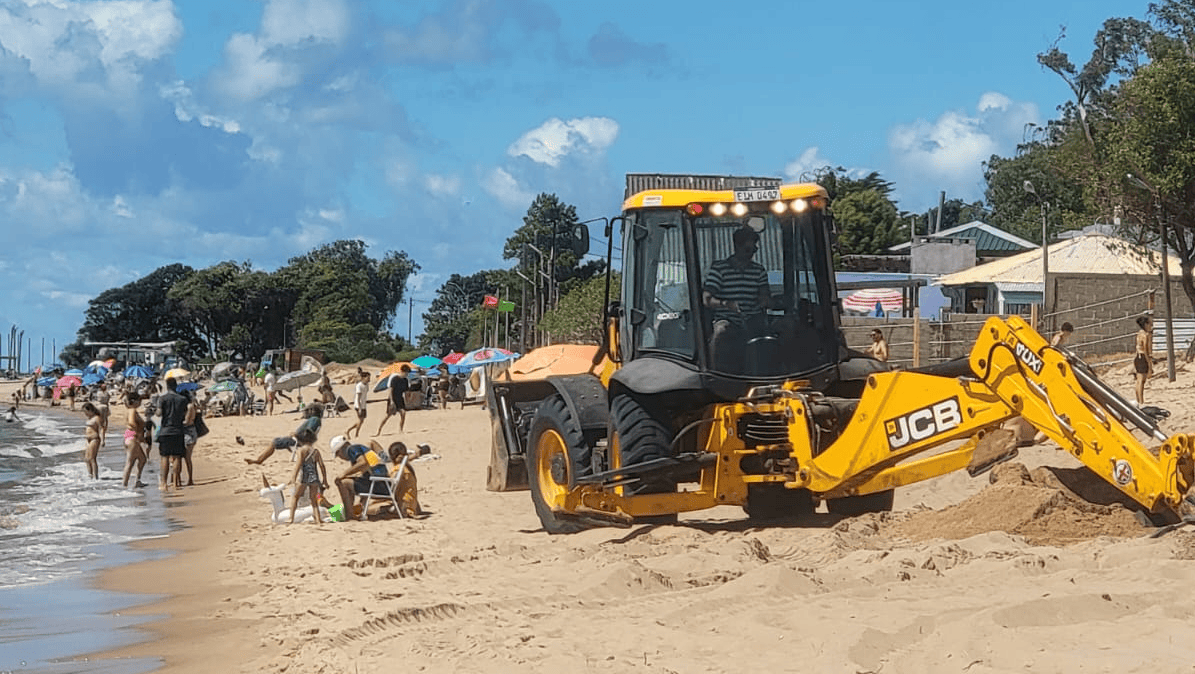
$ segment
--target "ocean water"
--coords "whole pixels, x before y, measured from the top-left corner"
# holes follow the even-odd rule
[[[124,426],[113,417],[106,444],[100,451],[100,480],[90,480],[83,462],[83,415],[26,407],[19,411],[20,421],[0,422],[0,672],[136,674],[160,667],[157,660],[84,660],[80,656],[144,639],[135,626],[153,617],[124,617],[121,611],[154,597],[107,592],[91,587],[96,574],[104,568],[136,562],[167,553],[131,550],[128,542],[165,536],[181,527],[158,494],[156,452],[141,477],[148,487],[128,490],[120,485],[124,454],[121,436]]]

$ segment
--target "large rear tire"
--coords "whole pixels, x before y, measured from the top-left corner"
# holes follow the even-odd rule
[[[664,424],[654,417],[636,398],[626,394],[618,394],[611,401],[611,417],[615,433],[618,437],[619,468],[669,456],[672,436]],[[676,481],[656,479],[642,482],[628,488],[628,493],[667,493],[676,490]]]
[[[748,483],[748,496],[744,510],[751,520],[766,521],[793,521],[810,514],[814,511],[814,504],[811,492],[804,489],[786,489],[782,484],[766,483]]]
[[[619,468],[671,455],[672,434],[664,424],[656,418],[635,398],[625,393],[614,397],[611,404],[611,418],[616,436],[619,455]],[[625,487],[627,494],[671,493],[676,491],[677,484],[675,480],[656,478]],[[662,515],[636,517],[634,522],[648,524],[675,524],[679,520],[676,512]]]
[[[578,477],[592,473],[592,448],[586,443],[581,429],[561,395],[553,394],[541,403],[531,424],[527,452],[527,466],[528,480],[534,507],[544,529],[550,534],[570,534],[589,528],[583,523],[560,513],[564,500]]]
[[[869,513],[889,512],[893,509],[894,499],[894,489],[870,494],[831,499],[827,499],[827,509],[832,514],[851,517]]]

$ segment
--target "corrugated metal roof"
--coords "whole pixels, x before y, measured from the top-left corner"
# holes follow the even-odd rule
[[[1147,275],[1161,274],[1161,254],[1118,238],[1097,234],[1090,234],[1050,244],[1048,265],[1051,273],[1081,273]],[[941,277],[935,284],[949,286],[979,283],[1036,283],[1040,285],[1042,281],[1041,248],[1035,248],[1025,252]],[[1182,273],[1175,255],[1169,257],[1170,276],[1176,277]]]
[[[782,179],[774,177],[705,175],[681,174],[626,174],[626,185],[624,199],[643,191],[664,189],[715,190],[724,190],[747,187],[775,187],[781,185]]]
[[[955,226],[927,236],[934,238],[972,238],[976,240],[976,247],[977,255],[993,252],[1002,252],[1024,250],[1038,247],[1033,243],[980,221],[973,221],[968,223]],[[888,248],[891,252],[909,249],[911,245],[908,241]]]

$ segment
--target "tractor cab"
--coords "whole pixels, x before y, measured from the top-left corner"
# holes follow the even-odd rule
[[[831,257],[831,223],[825,190],[814,183],[728,190],[649,190],[633,195],[624,203],[622,318],[619,338],[623,369],[642,359],[664,359],[681,368],[713,378],[734,389],[789,379],[829,380],[843,355]]]

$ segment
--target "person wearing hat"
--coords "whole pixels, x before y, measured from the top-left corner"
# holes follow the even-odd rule
[[[339,435],[330,440],[330,449],[334,456],[352,464],[334,480],[340,494],[346,518],[352,517],[356,503],[356,497],[371,494],[384,496],[387,492],[386,486],[381,483],[373,483],[370,476],[389,477],[389,470],[384,459],[372,449],[364,445],[350,443],[346,435]],[[363,508],[359,519],[367,519]]]

